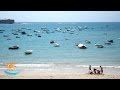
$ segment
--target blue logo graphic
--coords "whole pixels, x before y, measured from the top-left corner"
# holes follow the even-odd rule
[[[13,71],[5,70],[4,73],[8,75],[13,76],[17,75],[17,74],[21,72],[19,70]]]

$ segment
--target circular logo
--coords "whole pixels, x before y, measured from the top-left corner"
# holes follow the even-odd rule
[[[20,70],[15,70],[15,63],[10,63],[6,65],[7,70],[4,70],[4,73],[8,75],[13,76],[18,75],[16,74],[20,73]]]

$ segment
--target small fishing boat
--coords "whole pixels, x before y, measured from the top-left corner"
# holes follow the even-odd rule
[[[13,50],[19,49],[19,46],[17,45],[7,48]]]
[[[94,45],[98,48],[103,48],[104,46],[100,44],[96,44]]]
[[[53,40],[51,40],[50,43],[51,44],[55,43],[55,41]]]
[[[58,43],[54,43],[54,47],[59,47],[60,45]]]
[[[32,36],[32,34],[28,34],[27,36]]]
[[[16,38],[21,38],[18,36],[16,36]]]
[[[111,45],[111,42],[105,42],[106,45]]]
[[[78,48],[82,49],[86,49],[87,47],[83,44],[78,44]]]
[[[24,35],[27,33],[24,31],[22,31],[21,34]]]
[[[3,37],[8,37],[8,35],[3,35]]]
[[[3,33],[1,30],[0,33]]]
[[[26,55],[32,54],[33,50],[26,50],[25,52],[25,56]]]
[[[11,38],[6,39],[9,40],[11,40]]]
[[[109,40],[107,41],[113,43],[113,40]]]
[[[38,35],[38,37],[41,37],[41,35]]]

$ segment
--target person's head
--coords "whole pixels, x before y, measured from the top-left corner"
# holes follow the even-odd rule
[[[100,67],[101,67],[101,66],[100,65]]]

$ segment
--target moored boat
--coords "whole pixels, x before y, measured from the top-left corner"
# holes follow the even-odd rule
[[[13,46],[12,46],[7,49],[15,50],[20,48],[19,47],[18,45],[17,45]]]
[[[103,48],[104,46],[100,44],[96,44],[94,45],[98,48]]]
[[[82,49],[86,49],[87,47],[83,44],[78,44],[78,48]]]
[[[54,47],[59,47],[60,45],[58,43],[54,43]]]
[[[26,55],[32,54],[33,50],[26,50],[25,52],[25,56]]]

